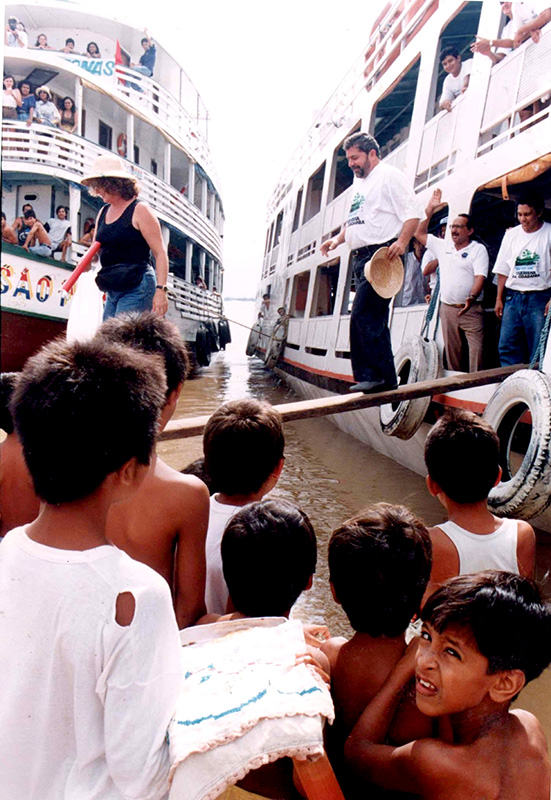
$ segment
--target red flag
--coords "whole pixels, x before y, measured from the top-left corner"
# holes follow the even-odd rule
[[[119,40],[117,39],[116,43],[115,58],[115,64],[118,65],[122,65],[124,64]]]

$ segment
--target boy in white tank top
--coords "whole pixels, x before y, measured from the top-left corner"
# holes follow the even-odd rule
[[[433,548],[433,565],[425,600],[449,578],[496,568],[532,578],[535,558],[535,535],[532,527],[525,521],[498,518],[491,513],[486,503],[490,490],[500,481],[502,472],[499,463],[499,440],[496,433],[487,422],[475,414],[464,410],[456,410],[447,413],[430,429],[425,446],[425,460],[428,472],[427,485],[430,493],[438,498],[447,511],[448,521],[429,529]]]

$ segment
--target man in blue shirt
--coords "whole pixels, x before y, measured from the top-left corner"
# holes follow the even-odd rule
[[[145,30],[146,36],[141,41],[142,47],[144,48],[144,52],[140,58],[138,64],[132,64],[131,67],[132,70],[147,77],[152,77],[155,65],[156,55],[156,47],[151,38],[146,28]]]

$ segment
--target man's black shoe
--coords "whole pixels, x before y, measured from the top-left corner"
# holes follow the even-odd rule
[[[378,392],[389,391],[397,389],[397,384],[391,385],[386,384],[384,381],[364,381],[353,385],[349,388],[349,392],[362,392],[365,394],[370,394]]]

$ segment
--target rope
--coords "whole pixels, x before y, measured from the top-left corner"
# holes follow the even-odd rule
[[[431,322],[435,314],[439,304],[440,276],[439,266],[436,271],[436,284],[432,293],[429,305],[426,312],[421,333],[421,337],[428,339],[428,333]],[[440,319],[438,314],[434,330],[434,334],[433,338],[435,338]]]
[[[546,316],[538,345],[534,353],[534,355],[530,364],[530,369],[535,369],[537,364],[540,371],[542,370],[542,366],[550,330],[551,326],[551,306]]]
[[[223,319],[233,324],[237,325],[246,329],[250,331],[254,331],[254,328],[245,324],[232,319],[228,318],[223,314],[219,314],[219,319]],[[263,337],[270,338],[271,334],[260,332],[258,332],[258,335]]]

